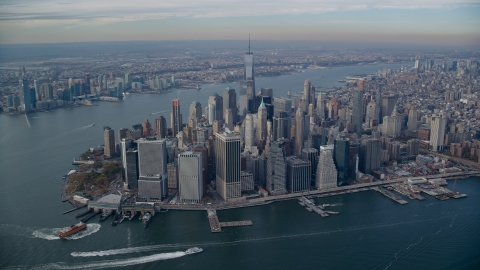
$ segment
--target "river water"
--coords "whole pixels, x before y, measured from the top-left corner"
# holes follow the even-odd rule
[[[236,89],[237,84],[206,84],[199,90],[175,91],[164,95],[130,94],[120,103],[99,102],[97,106],[59,109],[53,112],[8,117],[0,114],[0,268],[41,269],[99,269],[124,267],[121,269],[189,269],[480,269],[480,199],[479,178],[459,179],[456,189],[469,195],[467,199],[440,201],[427,196],[423,202],[407,199],[410,204],[402,206],[373,191],[318,199],[318,203],[335,204],[331,209],[341,215],[324,218],[307,211],[294,200],[249,208],[218,211],[220,221],[252,220],[252,227],[227,228],[220,234],[210,234],[206,211],[172,211],[157,214],[146,230],[138,219],[112,227],[109,220],[99,224],[95,218],[89,224],[87,230],[67,240],[56,238],[59,228],[75,223],[75,212],[64,215],[60,214],[72,207],[60,201],[61,176],[71,168],[71,160],[86,149],[103,143],[103,126],[108,125],[117,130],[148,119],[152,121],[162,113],[169,120],[170,101],[179,94],[183,114],[187,115],[189,103],[199,101],[205,106],[209,95],[215,92],[219,94],[229,85]],[[287,90],[300,91],[306,78],[314,85],[326,88],[341,84],[336,81],[352,74],[375,72],[385,67],[397,69],[400,65],[339,67],[327,70],[313,70],[277,77],[257,77],[257,87],[273,87],[275,96],[285,96]],[[193,246],[204,248],[202,253],[188,255],[184,251]],[[152,115],[148,113],[169,111]]]

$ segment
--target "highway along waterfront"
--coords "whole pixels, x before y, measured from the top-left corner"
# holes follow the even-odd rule
[[[149,113],[171,109],[171,99],[177,96],[176,91],[163,95],[127,95],[124,102],[114,103],[103,102],[97,106],[60,109],[50,113],[48,118],[34,118],[28,115],[30,127],[25,120],[25,116],[0,116],[0,203],[2,210],[0,225],[0,268],[14,267],[22,269],[117,268],[130,269],[316,269],[477,269],[480,265],[480,208],[480,177],[471,177],[457,181],[455,190],[468,194],[467,198],[442,201],[428,195],[421,201],[403,197],[409,204],[402,205],[373,190],[323,197],[313,198],[316,205],[329,204],[328,211],[341,213],[324,219],[314,212],[309,212],[294,199],[259,206],[217,211],[219,222],[251,221],[253,226],[227,227],[220,233],[211,233],[206,211],[172,211],[156,213],[146,230],[137,216],[116,226],[110,226],[111,217],[103,223],[98,223],[98,216],[89,220],[87,228],[70,239],[59,239],[58,230],[77,222],[75,216],[86,208],[61,215],[72,208],[70,204],[61,202],[62,176],[72,168],[71,160],[86,149],[103,143],[103,126],[111,126],[114,130],[153,118]],[[308,70],[304,73],[275,77],[257,78],[258,87],[273,87],[275,96],[286,95],[286,90],[299,91],[305,79],[311,78],[313,84],[328,87],[351,74],[374,72],[386,66],[344,67],[325,70]],[[229,84],[205,84],[200,91],[193,90],[180,94],[185,116],[191,101],[205,102],[205,96],[223,91]],[[185,251],[193,247],[203,248],[203,252],[192,254]],[[447,189],[452,189],[454,181],[448,181]]]

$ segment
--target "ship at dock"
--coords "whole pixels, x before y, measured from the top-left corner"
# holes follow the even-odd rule
[[[80,222],[80,223],[72,225],[63,229],[59,232],[59,237],[62,238],[69,236],[78,232],[82,230],[86,229],[87,225],[84,223]]]

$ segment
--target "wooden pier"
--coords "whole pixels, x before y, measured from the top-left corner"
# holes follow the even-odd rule
[[[408,204],[408,202],[397,196],[391,192],[380,187],[375,187],[371,189],[381,193],[387,197],[393,200],[398,203],[403,204],[401,205]]]

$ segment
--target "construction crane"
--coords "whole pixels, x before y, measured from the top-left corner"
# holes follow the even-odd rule
[[[457,180],[458,180],[458,177],[456,177],[454,183],[452,190],[450,194],[450,196],[451,198],[454,194],[454,192]]]

